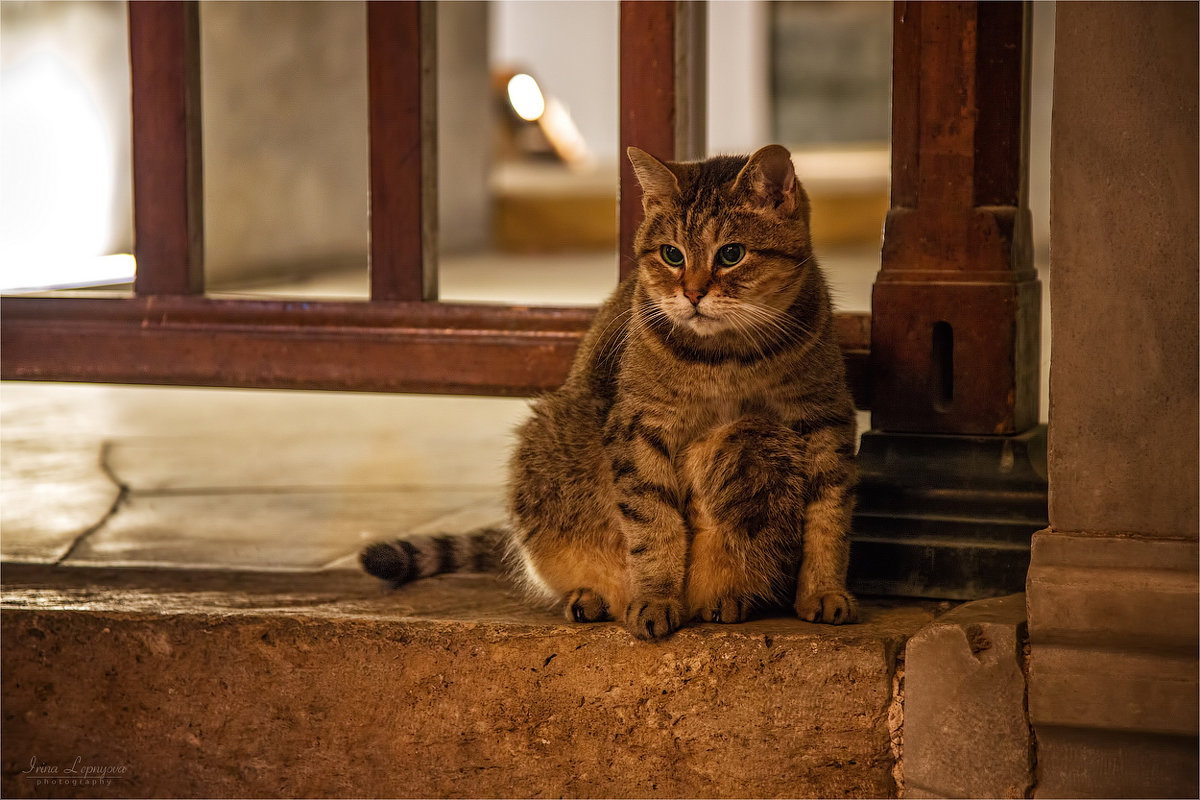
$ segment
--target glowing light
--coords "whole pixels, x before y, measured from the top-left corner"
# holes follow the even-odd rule
[[[508,83],[507,88],[509,100],[513,108],[520,117],[528,121],[536,121],[542,116],[546,109],[545,99],[535,79],[527,74],[521,73],[512,77]]]
[[[132,256],[101,258],[110,244],[116,171],[110,137],[101,113],[83,81],[56,52],[42,48],[5,71],[0,113],[0,186],[0,287],[6,291],[68,285],[93,285],[124,281],[132,274]]]

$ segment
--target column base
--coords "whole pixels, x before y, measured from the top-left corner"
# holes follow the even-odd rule
[[[1032,535],[1047,526],[1046,427],[1041,425],[1012,436],[985,436],[895,433],[871,430],[863,434],[858,457],[860,476],[857,506],[853,522],[849,581],[855,593],[967,600],[1024,592]]]

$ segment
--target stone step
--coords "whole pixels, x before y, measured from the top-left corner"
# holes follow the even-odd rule
[[[529,609],[498,578],[444,575],[391,593],[353,571],[283,574],[49,567],[6,565],[3,570],[3,792],[5,796],[614,797],[803,797],[896,796],[897,661],[908,638],[935,616],[933,602],[864,601],[861,623],[833,629],[782,616],[736,625],[696,625],[660,643],[637,642],[616,624],[573,625],[548,611]]]

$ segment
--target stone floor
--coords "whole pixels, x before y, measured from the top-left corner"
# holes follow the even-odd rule
[[[512,427],[527,413],[525,401],[506,399],[75,385],[11,384],[0,389],[3,536],[0,540],[4,560],[81,564],[310,570],[337,566],[368,540],[429,527],[450,532],[496,521],[501,515],[504,463]]]

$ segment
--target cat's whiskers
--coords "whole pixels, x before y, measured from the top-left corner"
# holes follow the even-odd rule
[[[749,341],[754,350],[762,353],[765,349],[764,344],[760,342],[759,337],[755,335],[754,326],[748,319],[736,313],[732,313],[723,317],[740,336]]]
[[[781,313],[770,307],[763,306],[746,301],[742,301],[737,305],[735,315],[768,336],[772,335],[783,338],[791,337],[797,324],[795,320]]]
[[[813,331],[805,322],[777,308],[750,301],[741,301],[746,313],[754,315],[765,323],[772,326],[781,336],[793,336],[798,334],[798,338],[807,338],[811,336]]]
[[[599,353],[599,363],[607,367],[608,363],[620,352],[620,345],[628,338],[628,324],[622,322],[623,318],[633,316],[634,308],[630,307],[617,314],[597,337],[596,349]],[[613,325],[621,325],[610,339],[606,338]]]
[[[678,322],[657,300],[648,299],[642,303],[642,310],[648,312],[648,316],[642,318],[643,328],[648,327],[655,319],[663,320],[667,325],[667,341],[669,342],[674,335]]]
[[[639,303],[634,304],[617,318],[628,316],[618,333],[613,339],[613,345],[605,353],[600,363],[606,370],[622,351],[625,343],[632,337],[639,335],[648,328],[655,316],[665,316],[653,300],[644,300]]]

